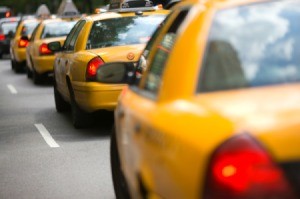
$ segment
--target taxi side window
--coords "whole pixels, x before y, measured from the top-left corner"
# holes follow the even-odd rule
[[[168,21],[170,17],[170,15],[168,15],[164,20],[157,28],[154,32],[147,44],[139,60],[138,64],[136,68],[136,70],[140,75],[136,77],[136,78],[133,84],[137,86],[139,85],[140,80],[141,76],[148,67],[148,63],[147,60],[151,50],[155,42],[155,41],[162,30],[166,21]]]
[[[34,30],[29,41],[30,41],[30,42],[35,40],[36,35],[37,31],[41,25],[41,23],[38,25],[37,26]]]
[[[172,49],[176,39],[177,33],[177,31],[188,13],[188,9],[183,9],[177,16],[171,25],[168,30],[162,38],[162,39],[157,46],[153,47],[154,51],[156,51],[153,57],[152,61],[149,65],[149,69],[148,73],[146,73],[144,85],[142,85],[142,89],[146,91],[148,96],[151,98],[156,98],[157,94],[162,83],[161,81],[166,62],[169,56],[169,54]]]
[[[86,22],[84,21],[82,21],[79,25],[75,32],[73,37],[72,38],[70,42],[69,49],[70,50],[74,50],[75,44],[79,35],[79,34],[81,31]]]
[[[74,50],[75,43],[80,32],[82,28],[86,22],[84,21],[79,21],[73,28],[70,32],[65,41],[63,48],[63,50],[68,51],[70,51]]]

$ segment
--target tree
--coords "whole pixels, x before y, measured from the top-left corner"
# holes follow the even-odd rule
[[[23,14],[35,14],[36,11],[39,5],[44,4],[46,4],[52,13],[56,13],[61,2],[61,0],[1,0],[1,5],[9,7],[12,11],[14,15]],[[95,8],[98,7],[105,5],[110,1],[108,0],[88,0],[84,1],[80,0],[73,0],[74,3],[77,7],[81,14],[82,13],[93,13]]]

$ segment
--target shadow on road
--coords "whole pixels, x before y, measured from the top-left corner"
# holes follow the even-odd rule
[[[81,129],[75,129],[72,124],[71,117],[71,112],[57,113],[54,107],[51,109],[46,109],[37,113],[35,116],[36,118],[36,123],[42,123],[48,130],[53,137],[58,141],[69,142],[86,141],[90,141],[102,139],[106,139],[110,138],[110,135],[114,119],[113,118],[113,112],[104,111],[102,112],[98,112],[94,114],[95,123],[91,126],[87,128]]]

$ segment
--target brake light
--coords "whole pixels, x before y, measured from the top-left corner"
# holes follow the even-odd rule
[[[50,55],[54,53],[48,48],[48,44],[44,43],[40,45],[39,50],[40,55]]]
[[[261,198],[268,199],[279,198],[292,199],[296,198],[293,193],[282,171],[272,160],[265,150],[253,139],[247,135],[240,135],[240,136],[230,139],[218,148],[213,155],[210,163],[209,168],[205,191],[205,199],[243,199],[241,198],[254,199]]]
[[[104,62],[100,57],[96,57],[92,59],[88,62],[88,63],[86,71],[86,79],[89,80],[95,80],[97,72],[97,70],[100,66],[104,64]]]
[[[28,46],[29,42],[28,40],[24,39],[20,39],[18,44],[19,48],[24,48]]]
[[[5,35],[4,34],[0,34],[0,41],[6,40],[5,39]]]
[[[157,4],[156,7],[158,9],[163,9],[163,5],[161,4]]]
[[[10,17],[11,15],[12,14],[8,11],[7,13],[6,11],[5,17]]]

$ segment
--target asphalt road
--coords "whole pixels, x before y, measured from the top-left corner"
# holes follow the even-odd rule
[[[58,114],[55,109],[53,93],[53,88],[51,82],[40,86],[35,86],[31,80],[27,79],[26,74],[15,74],[11,69],[10,60],[0,60],[0,199],[91,199],[95,198],[102,199],[115,199],[112,182],[109,158],[109,139],[112,120],[109,113],[107,120],[103,121],[99,118],[96,125],[88,129],[77,130],[72,127],[70,113],[62,114]]]

